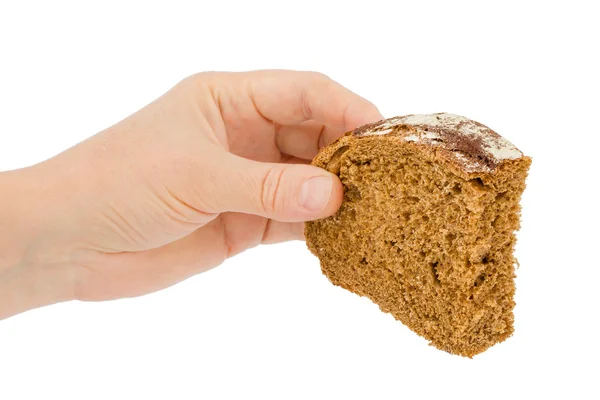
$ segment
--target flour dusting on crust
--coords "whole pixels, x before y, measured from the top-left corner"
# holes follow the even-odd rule
[[[523,154],[510,142],[485,125],[462,116],[446,113],[438,113],[434,114],[415,114],[391,118],[357,128],[353,133],[356,137],[363,137],[379,135],[396,134],[408,142],[420,143],[439,147],[451,153],[454,158],[467,172],[490,171],[497,167],[502,161],[521,158]]]

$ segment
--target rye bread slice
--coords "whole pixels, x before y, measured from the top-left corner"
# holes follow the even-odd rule
[[[484,125],[463,117],[445,113],[397,117],[364,126],[348,133],[319,152],[312,164],[339,175],[344,187],[344,199],[340,210],[332,217],[306,223],[305,234],[308,247],[320,260],[322,270],[332,283],[370,299],[439,349],[455,354],[470,357],[509,337],[513,332],[515,259],[513,255],[515,233],[520,223],[520,201],[531,160],[508,141]]]

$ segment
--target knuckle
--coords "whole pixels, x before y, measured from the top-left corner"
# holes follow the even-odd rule
[[[262,209],[266,215],[271,215],[277,212],[284,200],[284,194],[282,189],[283,183],[283,176],[286,169],[282,166],[276,165],[269,168],[263,177],[261,183],[261,193],[260,200]]]

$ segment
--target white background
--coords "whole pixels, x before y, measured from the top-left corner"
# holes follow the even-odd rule
[[[258,0],[235,3],[217,0],[184,4],[167,0],[160,6],[122,2],[0,2],[0,170],[18,168],[44,160],[136,111],[191,73],[206,70],[246,70],[264,68],[320,70],[374,102],[386,116],[447,111],[477,119],[506,136],[534,160],[523,201],[523,220],[517,250],[519,260],[515,336],[471,360],[439,352],[369,301],[329,284],[302,241],[256,248],[231,259],[218,268],[164,291],[139,298],[103,303],[68,303],[36,310],[0,322],[0,399],[269,398],[524,398],[599,398],[598,286],[600,277],[598,192],[600,116],[598,42],[600,30],[593,2],[483,2],[376,2],[278,1],[270,4]]]

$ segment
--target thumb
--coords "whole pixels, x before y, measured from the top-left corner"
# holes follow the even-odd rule
[[[335,213],[342,203],[343,189],[339,178],[325,170],[315,166],[256,162],[226,152],[218,163],[211,163],[210,182],[203,192],[210,199],[203,199],[211,212],[238,212],[258,215],[284,222],[297,222],[323,218]]]

